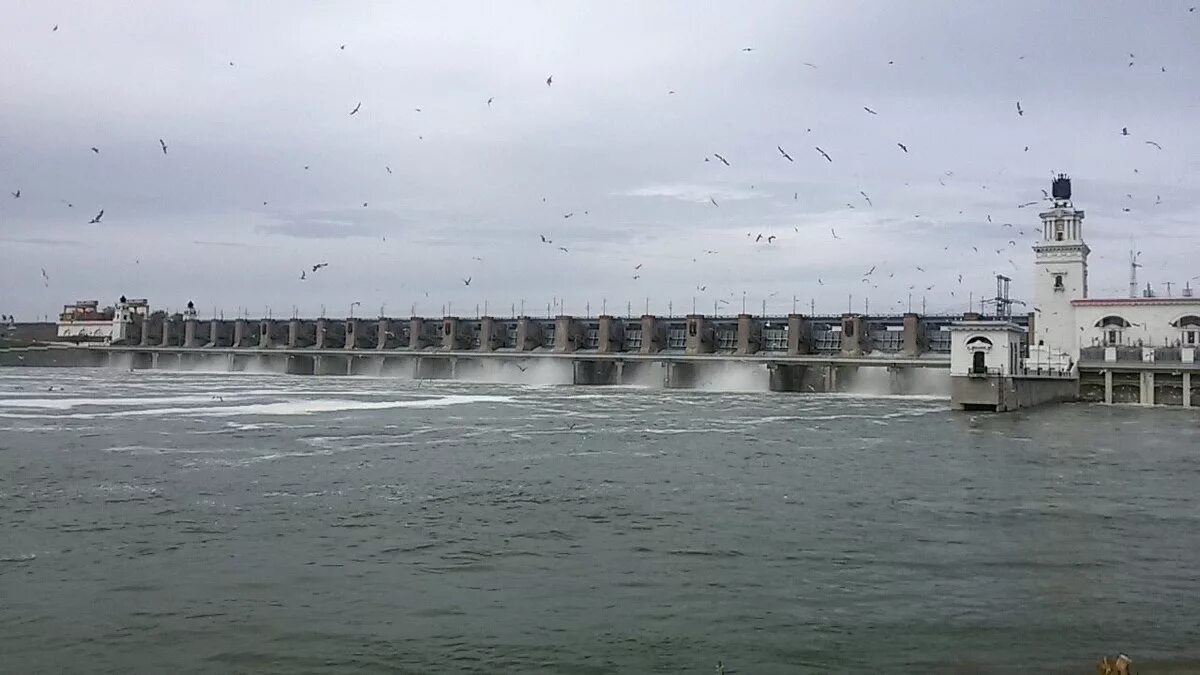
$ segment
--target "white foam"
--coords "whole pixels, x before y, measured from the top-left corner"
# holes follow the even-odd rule
[[[213,401],[213,395],[202,396],[153,397],[140,398],[60,398],[18,399],[0,399],[0,408],[67,410],[77,407],[88,406],[100,406],[129,407],[186,403],[207,403]]]
[[[76,419],[94,419],[98,418],[175,415],[201,417],[211,417],[250,415],[305,415],[318,413],[403,408],[433,408],[476,403],[507,403],[513,401],[512,397],[473,395],[449,395],[427,399],[380,401],[362,401],[333,399],[319,400],[291,400],[243,405],[203,407],[158,408],[104,413],[75,413],[53,417]],[[0,413],[0,417],[39,417],[36,415],[16,415]]]

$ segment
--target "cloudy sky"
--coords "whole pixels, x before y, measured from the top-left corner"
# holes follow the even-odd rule
[[[1070,172],[1092,250],[1092,295],[1124,294],[1131,235],[1143,253],[1143,281],[1180,283],[1200,273],[1200,15],[1191,2],[693,2],[193,3],[147,0],[114,3],[20,0],[6,5],[0,40],[0,310],[31,320],[77,298],[147,297],[158,307],[179,308],[189,300],[210,311],[343,316],[357,300],[360,314],[475,314],[477,304],[500,316],[524,301],[528,313],[623,311],[713,311],[762,310],[801,311],[904,310],[911,292],[915,310],[963,310],[970,295],[993,294],[995,272],[1013,275],[1014,296],[1027,298],[1038,207],[1017,207],[1040,198],[1054,171]]]

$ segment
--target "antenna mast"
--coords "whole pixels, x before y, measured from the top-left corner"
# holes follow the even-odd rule
[[[1131,246],[1129,256],[1130,273],[1129,290],[1129,298],[1136,298],[1138,294],[1137,269],[1142,266],[1138,261],[1141,251],[1136,251],[1131,241]]]

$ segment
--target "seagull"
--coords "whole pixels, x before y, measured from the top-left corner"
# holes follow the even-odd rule
[[[564,220],[565,219],[569,219],[575,214],[572,212],[570,212],[563,215]]]
[[[358,102],[354,108],[350,111],[349,115],[353,116],[354,115],[358,112],[361,107],[361,102]]]
[[[823,150],[818,146],[814,146],[815,148],[827,161],[832,162],[831,157]]]
[[[341,44],[339,48],[340,50],[344,50],[346,46],[345,44]]]
[[[539,235],[542,243],[552,244],[554,242],[551,240],[547,239],[545,235]]]
[[[760,232],[756,237],[755,241],[756,243],[762,240],[763,236]]]
[[[643,267],[643,264],[639,263],[638,265],[634,266],[634,268],[632,269],[639,270]]]
[[[368,202],[363,202],[362,205],[363,207],[367,207],[368,206]]]
[[[99,154],[100,151],[98,147],[93,146],[90,148],[94,153]]]
[[[749,47],[745,47],[741,49],[741,51],[746,52],[752,52],[753,50],[754,49]]]
[[[831,227],[831,233],[834,239],[840,239],[833,227],[832,229]]]
[[[1018,115],[1019,116],[1023,116],[1024,112],[1021,105],[1020,101],[1016,101],[1016,108]]]
[[[384,165],[387,172],[389,175],[393,173],[389,166]]]
[[[707,286],[705,285],[701,285],[703,286],[697,286],[697,290],[701,292],[702,292],[706,291]]]
[[[560,246],[559,249],[565,253],[569,253],[569,250],[565,247]]]
[[[163,154],[166,155],[168,150],[168,148],[167,144],[165,144],[164,140],[160,138],[159,141]]]
[[[876,266],[873,265],[863,276],[868,277],[876,271]]]
[[[300,278],[300,280],[306,280],[307,276],[306,275],[306,270],[302,270]]]
[[[794,161],[792,157],[785,151],[783,150],[781,146],[776,146],[781,155],[785,158],[790,162]]]
[[[867,112],[873,115],[878,115],[878,113],[870,108],[865,106],[862,108]]]
[[[494,97],[489,97],[487,100],[487,104],[490,108],[494,100]]]
[[[1161,145],[1156,142],[1148,140],[1143,142],[1146,144],[1151,145],[1158,149],[1158,150],[1162,150],[1163,149]]]
[[[462,280],[465,286],[469,286],[472,280],[472,276],[471,278],[470,276],[465,279]]]
[[[104,210],[102,208],[94,218],[89,221],[89,224],[96,224],[100,223],[102,218],[104,214]]]
[[[21,196],[21,190],[19,189],[15,192],[11,193],[14,199],[19,199]]]
[[[1127,127],[1122,127],[1121,134],[1123,136],[1128,136],[1129,134]]]
[[[719,154],[713,152],[713,156],[717,158],[720,161],[726,166],[730,166],[730,164],[724,157]]]
[[[312,266],[312,271],[315,272],[322,268],[326,267],[330,264],[326,262],[322,263],[316,264]]]
[[[551,74],[546,80],[546,84],[548,87],[552,85],[553,76]]]
[[[44,268],[41,268],[41,275],[44,281],[45,286],[48,287],[48,284],[49,278]]]
[[[767,236],[767,240],[769,244],[774,242],[773,241],[777,238],[775,235]]]
[[[897,142],[897,144],[899,148],[903,150],[906,153],[908,153],[908,150],[906,146],[902,143]]]
[[[526,372],[527,368],[519,364],[514,364],[517,369],[521,372]]]
[[[803,62],[802,66],[803,65],[807,66],[811,68],[815,69],[819,68],[814,64],[809,62]]]
[[[719,208],[719,205],[714,198],[710,196],[709,200],[714,206]]]
[[[860,195],[862,195],[868,204],[869,205],[873,206],[873,203],[872,203],[870,198],[869,197],[865,192],[860,190]]]
[[[58,30],[58,26],[57,24],[52,28],[52,32],[56,32]]]
[[[916,266],[916,270],[920,271],[921,272],[925,272],[926,270],[920,266]]]
[[[634,275],[632,278],[635,280],[640,279],[640,275]]]

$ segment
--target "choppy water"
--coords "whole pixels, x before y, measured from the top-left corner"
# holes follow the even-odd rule
[[[951,413],[946,400],[425,383],[380,379],[5,369],[0,381],[0,672],[340,673],[409,672],[711,673],[718,659],[738,673],[857,672],[1039,672],[1088,666],[1097,655],[1123,649],[1143,659],[1183,663],[1200,655],[1200,510],[1200,417],[1177,411],[1071,406],[999,417]]]

